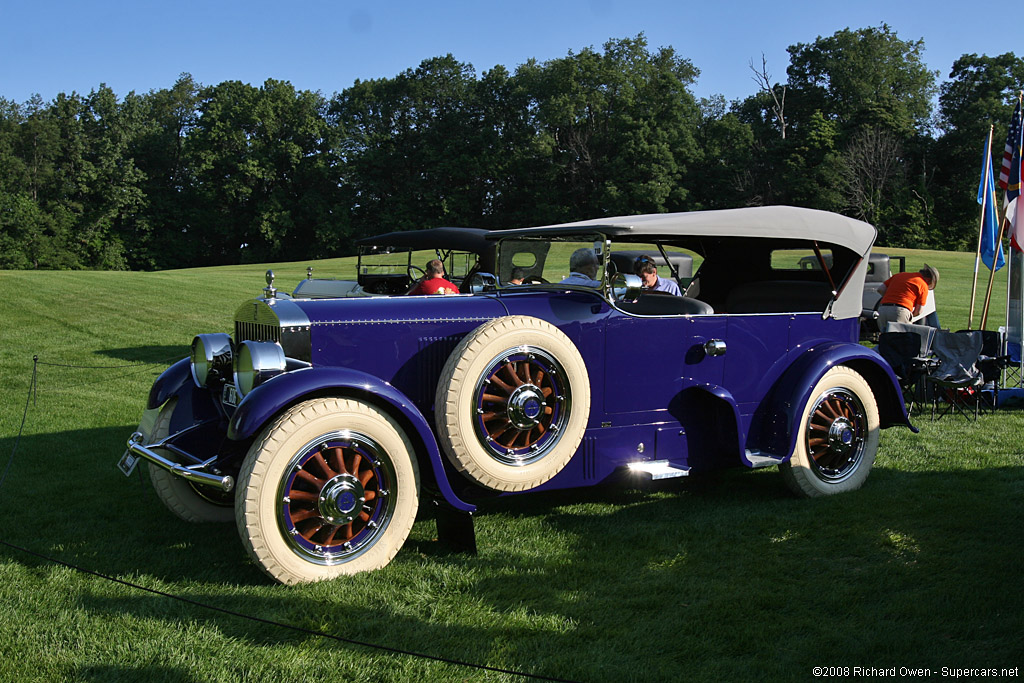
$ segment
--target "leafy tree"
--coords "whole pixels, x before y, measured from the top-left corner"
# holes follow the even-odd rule
[[[948,80],[940,87],[938,125],[943,133],[934,144],[936,165],[933,195],[936,199],[936,209],[949,229],[937,231],[935,243],[942,247],[972,250],[976,248],[980,208],[975,201],[981,158],[990,127],[994,127],[993,140],[993,158],[998,171],[1008,127],[1020,88],[1024,83],[1024,60],[1010,53],[993,57],[964,54],[953,65]]]
[[[689,162],[698,156],[693,134],[700,114],[689,88],[699,73],[689,61],[678,56],[670,47],[650,52],[643,34],[633,39],[606,42],[603,54],[590,49],[539,65],[530,62],[516,71],[531,96],[536,110],[535,120],[539,138],[538,151],[548,153],[557,173],[551,190],[557,194],[563,207],[559,219],[638,212],[654,212],[685,208],[689,195],[683,182]]]
[[[700,152],[691,167],[687,182],[693,201],[694,208],[701,209],[730,208],[739,205],[758,205],[762,200],[754,186],[753,167],[754,133],[751,126],[743,122],[736,113],[728,111],[724,97],[717,96],[699,100],[700,119],[695,134],[695,142]]]
[[[201,91],[199,116],[186,146],[193,168],[198,210],[190,226],[205,262],[217,263],[299,258],[321,254],[316,240],[310,238],[323,228],[332,198],[328,173],[332,160],[324,115],[325,101],[321,95],[307,91],[297,92],[289,83],[269,80],[259,89],[232,80]]]
[[[923,60],[924,40],[903,41],[884,22],[881,26],[855,30],[845,29],[809,44],[799,43],[788,48],[790,64],[787,70],[791,106],[795,125],[808,122],[815,111],[837,121],[845,128],[882,124],[904,137],[930,130],[935,81],[938,73],[928,70]]]

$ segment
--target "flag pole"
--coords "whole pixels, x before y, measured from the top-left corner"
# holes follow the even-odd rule
[[[987,288],[981,322],[979,330],[986,330],[987,319],[994,282],[995,268],[995,262],[993,262],[993,267],[991,271]],[[996,242],[997,248],[1001,243],[1007,221],[1005,208],[1002,221],[1000,221],[1000,226]],[[994,253],[993,259],[996,258]]]
[[[993,257],[993,267],[990,274],[982,316],[980,329],[985,330],[987,322],[987,318],[994,281],[995,270],[995,254]],[[999,223],[999,229],[997,239],[995,243],[996,251],[1001,245],[1001,243],[1007,221],[1007,206],[1003,210],[1003,216]],[[1018,171],[1017,175],[1018,185],[1017,189],[1019,193],[1021,179],[1020,175],[1021,151],[1021,138],[1016,141],[1016,152],[1013,157],[1018,165]],[[1019,91],[1017,108],[1019,112],[1024,101],[1024,91]],[[1009,185],[1004,193],[1004,199],[1010,188]]]
[[[974,269],[973,280],[968,323],[967,330],[973,329],[973,319],[975,308],[975,304],[977,289],[977,284],[984,227],[987,206],[984,202],[981,207],[981,212],[979,222],[979,232]],[[994,124],[990,124],[990,130],[988,138],[986,156],[985,154],[986,163],[983,167],[983,173],[987,172],[991,175],[991,152]],[[985,202],[990,201],[994,198],[986,197]],[[994,194],[994,185],[992,189],[992,194]]]

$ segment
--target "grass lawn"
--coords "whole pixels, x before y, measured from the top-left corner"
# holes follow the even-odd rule
[[[299,587],[274,586],[247,558],[233,525],[188,525],[160,506],[146,478],[125,479],[114,466],[137,423],[152,379],[170,362],[187,354],[189,340],[198,332],[229,331],[235,307],[262,290],[264,265],[142,273],[0,271],[4,328],[0,357],[0,469],[8,464],[26,407],[35,354],[39,357],[38,387],[0,494],[0,681],[514,681],[518,676],[377,650],[236,617],[68,568],[12,546],[192,601],[338,637],[539,676],[584,681],[809,680],[814,667],[901,668],[1011,668],[1024,665],[1021,502],[1024,495],[1024,411],[1005,410],[973,422],[915,417],[920,434],[897,428],[883,431],[876,467],[861,491],[820,500],[792,498],[775,471],[736,471],[639,488],[624,486],[514,497],[483,505],[476,518],[478,556],[450,555],[438,547],[433,519],[422,517],[391,566],[375,573]],[[966,328],[974,255],[882,248],[907,257],[910,270],[926,261],[940,269],[939,314],[944,327]],[[274,264],[279,288],[289,290],[305,275],[306,263]],[[998,276],[988,328],[1004,323],[1005,270]],[[317,275],[355,276],[353,259],[315,263]]]

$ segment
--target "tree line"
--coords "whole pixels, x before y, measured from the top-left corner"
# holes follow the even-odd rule
[[[994,159],[1000,159],[1007,128],[1024,74],[1024,61],[1013,55],[962,55],[943,81],[923,63],[924,41],[904,40],[885,24],[857,30],[848,29],[789,47],[785,82],[776,81],[762,57],[749,63],[753,94],[730,103],[720,96],[697,99],[691,90],[700,72],[671,47],[651,48],[642,34],[544,62],[529,60],[511,72],[500,65],[481,74],[450,55],[432,58],[391,78],[361,81],[330,97],[269,79],[260,88],[233,80],[206,87],[184,73],[170,88],[119,97],[103,84],[87,95],[61,93],[49,103],[37,96],[21,104],[0,97],[0,268],[162,269],[201,265],[312,259],[351,254],[356,239],[387,231],[449,225],[503,228],[626,214],[788,204],[840,212],[875,224],[881,245],[974,250],[979,212],[975,197],[984,142],[994,123]]]

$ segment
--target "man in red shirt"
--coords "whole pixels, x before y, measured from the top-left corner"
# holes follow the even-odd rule
[[[883,332],[889,322],[909,323],[913,317],[919,315],[921,309],[927,302],[928,292],[936,287],[939,277],[937,269],[926,264],[917,272],[896,273],[877,288],[882,295],[878,309],[878,327]]]
[[[409,295],[452,294],[458,294],[458,287],[444,278],[444,270],[442,262],[436,258],[426,263],[425,276],[409,293]]]

